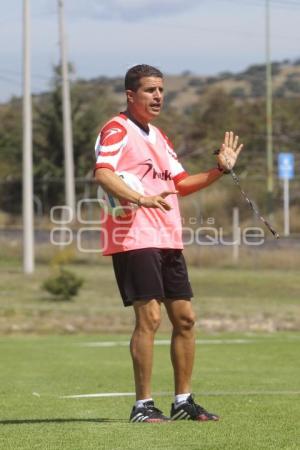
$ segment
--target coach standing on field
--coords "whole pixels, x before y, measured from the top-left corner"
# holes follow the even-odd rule
[[[130,346],[133,363],[136,392],[136,402],[129,417],[131,422],[161,422],[167,420],[218,420],[218,416],[207,411],[195,402],[191,394],[191,380],[195,348],[194,326],[195,318],[191,302],[192,292],[182,251],[181,222],[177,195],[186,195],[204,188],[219,179],[225,171],[233,167],[242,148],[233,132],[227,132],[217,158],[217,167],[202,173],[188,175],[178,160],[170,140],[157,128],[149,123],[160,114],[163,103],[163,74],[157,69],[147,65],[137,65],[128,70],[125,79],[125,90],[127,98],[127,110],[113,118],[103,127],[96,141],[96,155],[95,178],[102,188],[119,199],[128,201],[137,205],[130,221],[108,216],[104,226],[106,240],[103,255],[112,255],[115,274],[124,306],[133,306],[136,322]],[[171,358],[174,371],[175,399],[171,407],[170,418],[165,416],[154,405],[151,393],[151,381],[154,337],[160,323],[162,302],[173,327],[171,346]],[[135,175],[143,185],[144,195],[129,188],[116,173],[124,171]]]

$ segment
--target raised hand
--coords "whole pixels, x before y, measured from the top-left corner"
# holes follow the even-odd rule
[[[223,144],[222,144],[219,153],[218,151],[217,159],[219,166],[225,170],[230,170],[234,167],[238,157],[243,147],[243,143],[238,146],[239,137],[234,135],[232,131],[225,133],[224,140]]]

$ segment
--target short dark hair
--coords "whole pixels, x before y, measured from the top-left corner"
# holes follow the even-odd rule
[[[163,78],[163,76],[162,72],[158,69],[152,66],[144,64],[140,64],[142,65],[137,65],[130,68],[127,72],[125,76],[125,90],[131,90],[136,92],[138,89],[140,85],[140,79],[144,77],[152,77]]]

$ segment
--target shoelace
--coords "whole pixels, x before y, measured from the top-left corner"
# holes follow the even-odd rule
[[[197,414],[198,414],[201,415],[199,414],[212,415],[200,405],[196,404],[194,404]]]
[[[156,407],[151,405],[152,406],[149,406],[145,409],[149,410],[151,414],[153,413],[157,413],[161,415],[162,415],[162,411],[157,408]]]
[[[203,414],[210,415],[207,410],[206,410],[200,405],[195,403],[193,396],[192,394],[189,399],[189,402],[192,407],[193,405],[193,407],[198,415]]]

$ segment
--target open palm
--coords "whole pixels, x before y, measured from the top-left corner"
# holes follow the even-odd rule
[[[243,147],[243,144],[238,145],[239,137],[234,135],[232,131],[225,133],[224,140],[217,157],[218,162],[219,166],[226,170],[231,170],[234,166],[241,151]]]

